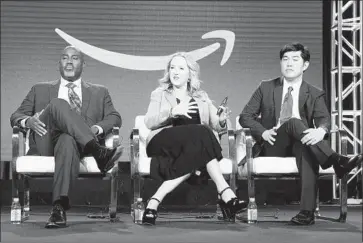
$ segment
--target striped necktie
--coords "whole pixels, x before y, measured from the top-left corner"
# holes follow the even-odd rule
[[[70,103],[71,108],[75,110],[78,114],[81,114],[81,111],[82,103],[79,97],[75,91],[74,92],[74,87],[75,89],[76,85],[72,83],[69,83],[65,86],[68,87],[68,95]]]
[[[280,125],[281,125],[292,117],[293,99],[291,92],[293,91],[293,87],[289,86],[291,87],[288,87],[288,91],[285,96],[284,99],[281,110],[280,117]]]

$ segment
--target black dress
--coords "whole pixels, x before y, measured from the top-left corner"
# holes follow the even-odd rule
[[[221,146],[210,127],[201,124],[199,110],[195,113],[187,113],[193,118],[180,117],[173,119],[173,127],[166,128],[161,131],[152,138],[147,147],[147,155],[151,158],[150,177],[159,180],[169,180],[174,179],[189,173],[193,173],[189,180],[189,184],[199,184],[205,182],[209,177],[206,171],[206,164],[213,159],[222,160]],[[202,173],[198,176],[194,175],[196,170]],[[193,98],[188,102],[194,102]],[[179,103],[178,98],[176,103]]]

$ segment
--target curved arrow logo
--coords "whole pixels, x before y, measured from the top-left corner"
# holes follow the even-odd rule
[[[80,49],[85,54],[99,61],[109,65],[126,69],[147,71],[160,70],[164,70],[167,62],[172,54],[165,56],[137,56],[114,52],[99,48],[91,45],[79,40],[56,28],[55,32],[67,42],[72,45]],[[225,39],[226,43],[225,50],[220,64],[221,66],[225,64],[231,55],[234,45],[235,39],[235,35],[233,32],[226,30],[217,30],[206,33],[202,37],[202,39],[219,38]],[[207,46],[187,53],[195,60],[199,60],[213,53],[221,46],[219,42]]]

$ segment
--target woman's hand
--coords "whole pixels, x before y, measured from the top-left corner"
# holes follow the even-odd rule
[[[198,107],[197,103],[195,101],[191,102],[187,101],[181,101],[179,104],[172,108],[171,112],[171,116],[173,117],[178,116],[184,116],[190,119],[191,119],[191,116],[187,113],[197,113]]]
[[[222,109],[222,111],[220,115],[219,116],[219,122],[222,128],[223,127],[224,127],[226,123],[226,120],[229,119],[229,116],[231,112],[229,108],[227,107],[220,106],[219,109]]]

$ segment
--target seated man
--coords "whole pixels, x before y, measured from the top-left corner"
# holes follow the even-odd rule
[[[330,116],[324,100],[324,92],[303,80],[303,74],[309,66],[310,54],[308,49],[300,43],[284,45],[280,52],[280,61],[282,77],[262,82],[252,96],[240,115],[239,123],[242,127],[250,128],[256,142],[254,149],[254,156],[263,156],[280,157],[295,156],[302,184],[300,212],[290,220],[295,224],[306,225],[315,224],[314,211],[316,206],[317,186],[317,179],[319,171],[319,164],[323,170],[333,166],[337,177],[341,178],[362,162],[362,154],[349,158],[336,153],[330,148],[329,143],[324,139],[330,132]],[[262,119],[257,119],[260,115]]]
[[[121,155],[123,150],[121,146],[113,149],[109,149],[101,145],[114,126],[121,127],[121,116],[115,109],[108,91],[105,87],[85,82],[81,77],[84,64],[83,54],[76,48],[72,46],[67,46],[60,55],[59,68],[61,77],[57,81],[40,83],[33,86],[19,107],[10,117],[11,125],[30,129],[29,148],[28,155],[55,156],[55,168],[53,184],[53,208],[49,219],[45,227],[49,228],[66,227],[66,210],[70,208],[68,196],[71,188],[79,172],[81,158],[87,155],[93,155],[101,172],[105,173],[112,168]]]

